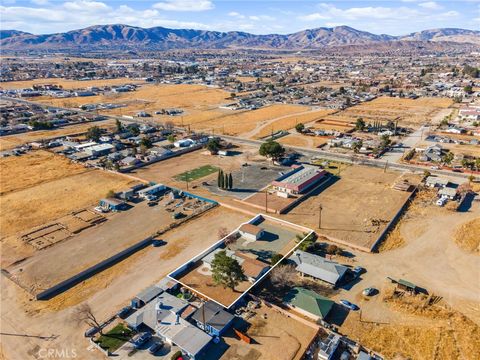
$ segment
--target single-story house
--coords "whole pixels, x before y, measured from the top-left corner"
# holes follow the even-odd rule
[[[264,274],[268,271],[270,265],[263,262],[255,258],[250,257],[249,255],[241,252],[237,252],[227,249],[217,248],[202,258],[203,265],[211,270],[211,266],[216,254],[221,251],[225,251],[227,256],[236,260],[241,265],[245,275],[250,282],[253,283]]]
[[[152,286],[145,289],[135,296],[131,303],[133,308],[140,308],[148,303],[154,299],[164,291],[159,287],[157,286]]]
[[[428,176],[425,180],[425,185],[432,188],[438,187],[441,188],[446,186],[449,184],[449,180],[445,178],[434,176]]]
[[[285,295],[283,301],[287,306],[304,315],[317,321],[325,319],[334,306],[334,301],[320,295],[313,291],[300,287],[295,287]]]
[[[261,238],[261,237],[264,233],[264,229],[256,225],[251,224],[247,223],[248,224],[242,224],[239,229],[239,232],[241,236],[250,241],[255,241]]]
[[[457,197],[458,193],[458,192],[457,188],[453,187],[449,187],[448,186],[441,188],[438,192],[438,196],[441,197],[445,197],[451,200],[453,200]]]
[[[185,358],[186,357],[193,360],[200,358],[206,348],[211,341],[212,337],[171,311],[157,308],[157,322],[156,331],[159,336],[167,343],[178,346],[181,350]]]
[[[231,324],[235,316],[226,311],[218,304],[212,301],[207,301],[206,303],[202,304],[202,306],[194,312],[191,318],[196,324],[200,329],[202,329],[212,336],[219,336],[226,331]]]
[[[149,195],[154,195],[165,190],[166,188],[166,186],[162,184],[158,184],[151,186],[138,191],[138,195],[143,198],[145,198]]]
[[[327,260],[323,257],[300,250],[296,250],[289,260],[297,264],[296,269],[303,276],[307,275],[334,285],[338,284],[343,278],[348,271],[347,267],[332,261]]]
[[[106,198],[100,200],[99,206],[105,209],[113,211],[119,211],[125,208],[126,207],[126,203],[122,200],[114,198]]]

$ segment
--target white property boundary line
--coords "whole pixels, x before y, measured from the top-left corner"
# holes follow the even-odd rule
[[[308,237],[312,235],[315,231],[306,227],[289,222],[267,215],[260,213],[248,221],[243,223],[223,238],[199,254],[195,256],[168,274],[167,277],[172,280],[195,293],[214,302],[223,307],[229,309],[242,298],[256,285],[261,281],[279,264],[301,245]],[[308,234],[290,250],[274,265],[248,288],[234,300],[231,304],[227,306],[178,280],[171,275],[183,269],[187,264],[196,262],[215,249],[222,245],[228,237],[238,232],[241,226],[245,224],[250,224],[261,217],[266,220],[282,223],[290,227],[297,228]]]

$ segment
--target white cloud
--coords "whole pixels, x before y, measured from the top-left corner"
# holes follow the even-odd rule
[[[271,16],[267,15],[252,15],[254,16],[249,16],[249,19],[255,21],[271,21],[275,20],[275,18]]]
[[[125,5],[121,5],[115,8],[110,7],[103,3],[91,1],[73,1],[54,6],[41,8],[13,6],[8,7],[4,6],[0,6],[0,17],[2,20],[2,28],[18,29],[36,34],[68,31],[74,28],[80,28],[108,23],[111,24],[126,24],[134,26],[147,27],[161,26],[173,28],[182,28],[211,29],[208,25],[192,21],[181,21],[167,18],[156,9],[149,8],[144,10],[137,10]]]
[[[167,11],[192,12],[203,11],[210,10],[214,8],[213,2],[209,0],[168,0],[161,2],[159,2],[153,5],[153,8],[162,10]]]
[[[69,2],[65,2],[63,5],[64,8],[68,10],[74,11],[89,12],[95,12],[108,10],[112,9],[109,6],[102,2],[83,0],[78,0],[80,1]]]
[[[444,7],[433,1],[427,1],[429,2],[424,2],[417,5],[419,6],[426,9],[435,10],[441,9]]]
[[[245,17],[245,16],[237,12],[233,11],[227,14],[228,16],[233,17],[240,19],[244,19]]]

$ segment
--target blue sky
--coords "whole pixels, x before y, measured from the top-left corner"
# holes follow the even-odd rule
[[[144,27],[162,26],[173,28],[191,28],[224,31],[239,30],[258,34],[277,33],[290,33],[309,28],[345,25],[378,34],[383,33],[399,35],[421,30],[442,27],[456,27],[480,30],[480,0],[447,1],[411,0],[383,1],[289,1],[285,0],[269,1],[247,0],[239,1],[219,0],[78,0],[0,0],[0,19],[1,29],[16,29],[38,34],[62,32],[94,25],[120,23]]]

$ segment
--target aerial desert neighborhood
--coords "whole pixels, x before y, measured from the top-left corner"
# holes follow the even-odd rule
[[[473,0],[334,1],[118,0],[0,0],[0,360],[56,359],[181,360],[480,360],[480,2]]]

